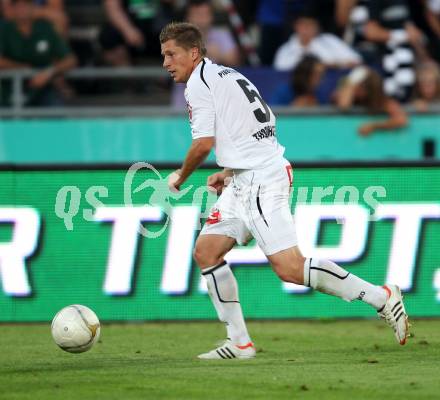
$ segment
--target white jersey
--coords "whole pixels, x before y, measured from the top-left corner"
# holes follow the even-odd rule
[[[279,144],[275,135],[275,117],[272,111],[260,96],[255,86],[241,74],[233,69],[212,63],[209,59],[205,58],[198,65],[192,73],[187,83],[185,94],[191,125],[193,139],[208,137],[215,137],[215,147],[216,159],[219,166],[234,169],[260,169],[280,160],[284,153],[284,147]]]

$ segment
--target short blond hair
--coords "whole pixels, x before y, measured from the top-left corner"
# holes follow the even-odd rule
[[[203,39],[202,34],[198,28],[194,25],[190,23],[182,22],[173,22],[166,25],[162,30],[160,34],[160,44],[164,43],[170,40],[174,40],[178,46],[188,50],[192,48],[197,48],[199,52],[202,57],[206,56],[206,48]]]

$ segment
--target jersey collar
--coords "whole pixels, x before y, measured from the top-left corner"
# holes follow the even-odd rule
[[[205,57],[200,60],[196,67],[191,74],[190,79],[193,75],[201,73],[200,72],[200,68],[201,69],[204,63],[207,64],[212,64],[212,62],[209,58]]]

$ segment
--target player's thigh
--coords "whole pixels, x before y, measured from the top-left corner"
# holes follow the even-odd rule
[[[201,269],[211,267],[220,264],[223,260],[224,255],[231,250],[236,243],[235,238],[220,234],[200,234],[197,240],[194,251],[194,258]]]
[[[236,209],[237,201],[231,187],[228,186],[211,209],[208,217],[196,243],[194,257],[198,265],[202,268],[213,266],[223,261],[223,256],[233,247],[235,243],[242,244],[246,244],[249,239],[249,232],[244,221],[239,216]]]
[[[247,210],[246,208],[247,224],[249,230],[266,256],[269,256],[284,250],[297,246],[296,230],[294,220],[290,208],[288,187],[283,187],[280,191],[271,189],[265,192],[259,189],[257,191],[253,190],[249,198]]]
[[[305,258],[302,254],[298,246],[295,246],[288,248],[271,255],[268,255],[267,257],[273,269],[280,279],[286,282],[290,282],[298,284],[303,284],[304,280],[304,266]]]

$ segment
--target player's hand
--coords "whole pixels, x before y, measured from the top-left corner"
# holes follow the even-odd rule
[[[207,178],[207,185],[210,189],[220,195],[225,186],[227,186],[229,176],[223,172],[218,172],[211,175]]]
[[[53,76],[53,72],[50,68],[37,73],[37,74],[32,77],[29,83],[30,87],[37,89],[41,88],[45,86],[49,83]]]
[[[124,37],[126,41],[129,45],[134,47],[141,48],[144,46],[144,38],[141,31],[135,27],[131,27],[133,28],[127,29],[124,33]]]
[[[168,186],[171,192],[177,193],[180,189],[181,184],[182,186],[181,174],[180,176],[181,170],[179,169],[171,173],[168,177]]]

